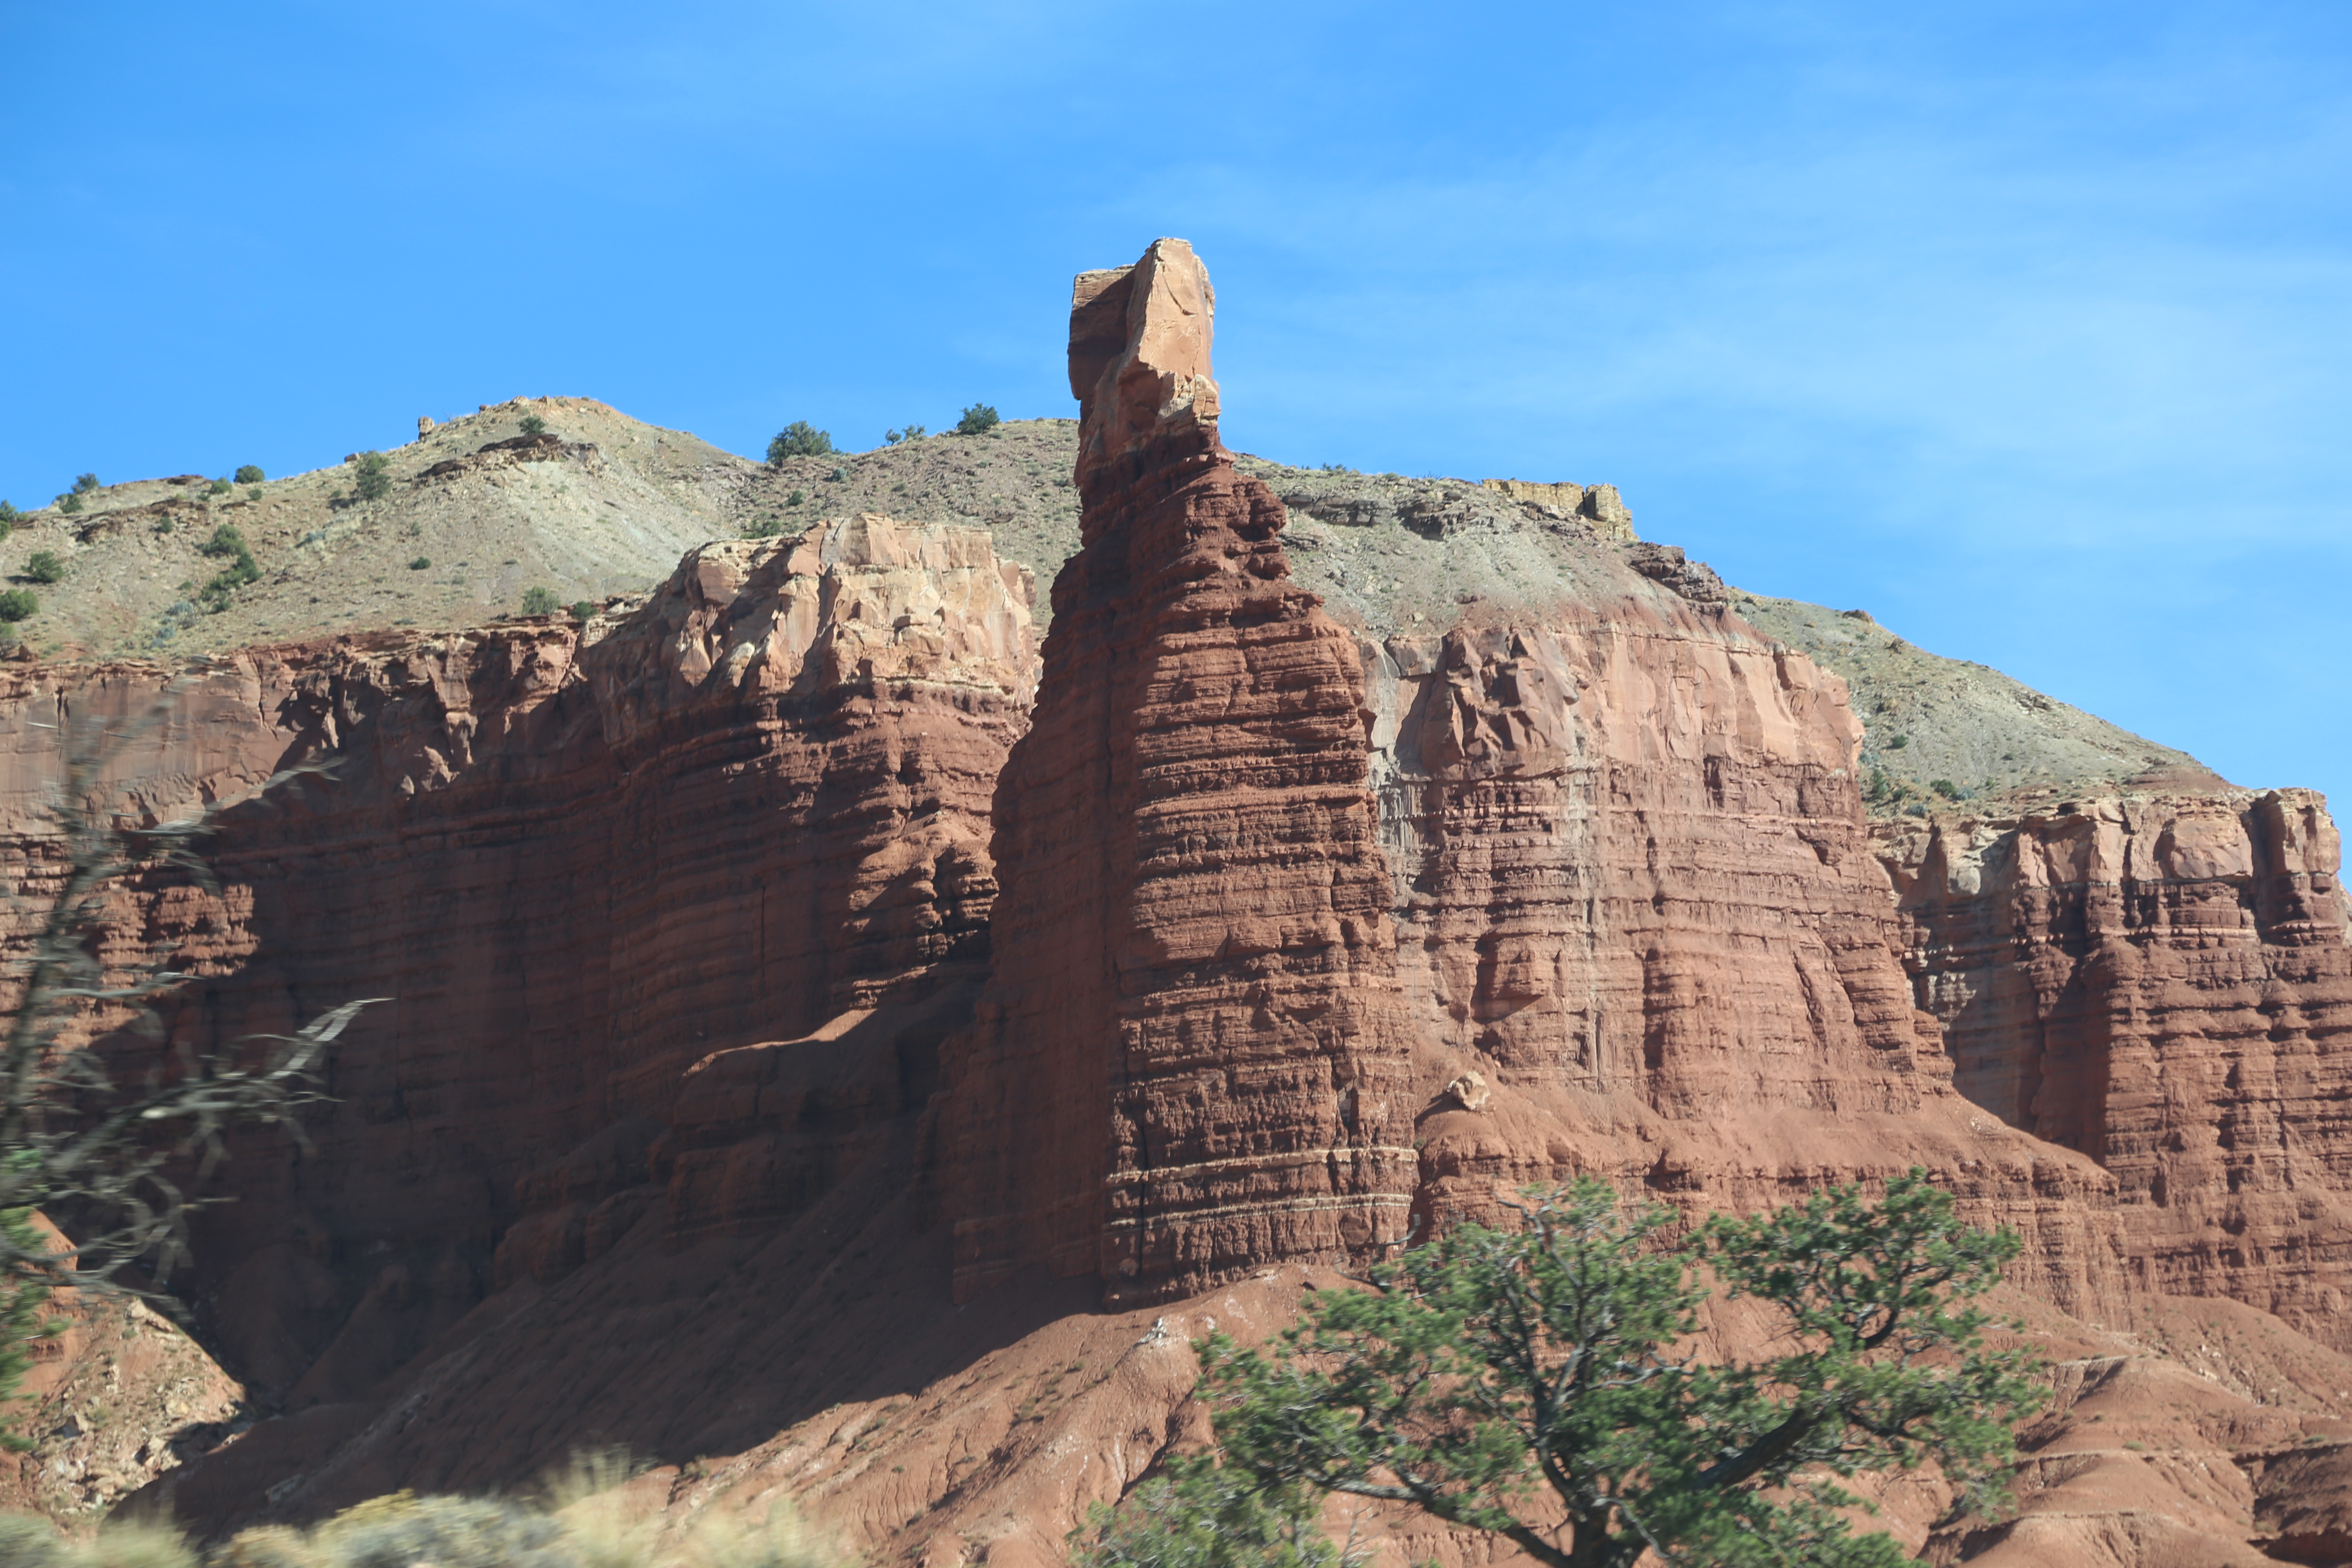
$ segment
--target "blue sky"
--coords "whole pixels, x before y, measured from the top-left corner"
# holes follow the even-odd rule
[[[37,504],[89,468],[110,479],[259,463],[275,474],[405,439],[415,423],[519,394],[583,394],[749,454],[798,416],[855,447],[983,398],[1011,416],[1069,414],[1061,351],[1069,274],[1132,258],[1155,234],[1191,237],[1215,273],[1228,441],[1274,458],[1413,472],[1618,482],[1644,536],[1683,544],[1746,587],[1868,609],[1926,647],[1981,661],[2205,759],[2239,782],[2352,791],[2344,693],[2352,607],[2352,5],[2315,4],[1745,4],[1162,6],[305,4],[70,7],[1,0],[0,496]]]

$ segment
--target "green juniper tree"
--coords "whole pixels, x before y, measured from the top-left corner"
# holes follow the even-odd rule
[[[792,457],[829,455],[835,450],[828,432],[815,427],[807,421],[796,420],[787,426],[772,439],[767,451],[767,461],[772,466],[779,466]]]
[[[226,562],[226,565],[203,585],[199,597],[207,611],[216,614],[226,610],[236,589],[260,579],[258,564],[241,531],[232,523],[221,523],[206,542],[197,547],[199,555]]]
[[[2027,1355],[1984,1346],[1985,1313],[1967,1302],[1993,1285],[2020,1246],[2014,1233],[1976,1231],[1954,1218],[1950,1198],[1915,1168],[1872,1204],[1849,1186],[1752,1218],[1715,1217],[1677,1241],[1674,1210],[1628,1207],[1595,1180],[1529,1197],[1512,1230],[1464,1224],[1372,1270],[1369,1288],[1316,1293],[1296,1327],[1259,1352],[1214,1333],[1199,1343],[1223,1465],[1276,1493],[1298,1488],[1402,1503],[1451,1523],[1494,1531],[1553,1568],[1629,1568],[1648,1550],[1666,1563],[1739,1568],[1879,1568],[1906,1560],[1889,1535],[1854,1533],[1840,1510],[1855,1505],[1838,1479],[1937,1463],[1969,1507],[1996,1503],[2017,1417],[2040,1402]],[[1712,1282],[1725,1300],[1751,1300],[1771,1319],[1761,1360],[1703,1363],[1688,1352]]]
[[[354,489],[359,499],[371,501],[381,500],[389,495],[393,486],[389,460],[381,451],[371,450],[358,455],[354,462]]]

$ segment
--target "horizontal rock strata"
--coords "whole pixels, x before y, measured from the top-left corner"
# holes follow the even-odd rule
[[[2318,796],[2305,791],[2090,799],[2017,820],[1966,818],[1881,826],[1875,843],[1900,895],[1906,962],[1920,1003],[1940,1024],[1964,1093],[2036,1138],[2088,1154],[2114,1175],[2135,1282],[2173,1295],[2224,1295],[2276,1313],[2322,1342],[2352,1349],[2352,959],[2337,835]]]
[[[1085,544],[1057,578],[1040,705],[997,790],[995,966],[973,1032],[950,1046],[939,1179],[957,1232],[957,1289],[967,1296],[1025,1263],[1101,1276],[1113,1300],[1179,1294],[1275,1259],[1359,1258],[1403,1235],[1414,1175],[1386,866],[1375,839],[1360,673],[1352,641],[1292,584],[1277,538],[1285,509],[1264,485],[1238,475],[1217,438],[1209,347],[1213,300],[1205,270],[1181,242],[1160,241],[1131,269],[1080,276],[1072,314],[1071,382],[1084,406],[1078,473]]]
[[[499,1275],[548,1274],[590,1257],[638,1204],[656,1150],[625,1129],[665,1118],[697,1061],[729,1047],[812,1037],[835,1016],[935,984],[982,961],[994,884],[987,850],[988,796],[1034,689],[1026,573],[995,561],[983,531],[856,520],[818,527],[795,543],[725,543],[698,550],[645,609],[587,647],[566,623],[441,637],[388,635],[246,653],[174,683],[150,667],[9,674],[0,698],[7,857],[21,860],[34,805],[57,777],[58,721],[107,721],[123,733],[110,779],[150,820],[246,790],[291,761],[331,757],[332,770],[233,808],[210,848],[221,896],[165,881],[136,889],[118,945],[126,963],[153,942],[198,977],[166,1010],[173,1037],[205,1047],[276,1030],[354,996],[391,996],[348,1034],[302,1159],[256,1147],[237,1162],[241,1202],[206,1216],[195,1287],[241,1375],[299,1403],[372,1384],[472,1307]],[[711,1184],[695,1177],[697,1225],[733,1226],[732,1195],[771,1218],[793,1182]],[[535,1206],[498,1267],[491,1254],[503,1231]]]

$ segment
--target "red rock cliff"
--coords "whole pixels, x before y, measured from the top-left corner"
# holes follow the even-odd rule
[[[1039,705],[996,790],[996,963],[973,1029],[950,1046],[940,1138],[942,1193],[955,1225],[958,1292],[968,1294],[1028,1262],[1066,1274],[1099,1272],[1113,1300],[1180,1293],[1277,1259],[1356,1257],[1402,1234],[1415,1174],[1387,867],[1376,841],[1361,675],[1353,641],[1286,579],[1280,501],[1239,473],[1219,441],[1209,357],[1214,299],[1205,269],[1182,241],[1160,240],[1132,268],[1080,275],[1074,290],[1069,370],[1083,409],[1077,469],[1085,544],[1057,577]]]
[[[1875,837],[1901,900],[1906,960],[1923,1005],[1940,1021],[1960,1086],[1975,1102],[2042,1140],[2088,1154],[2114,1175],[2133,1281],[2146,1291],[2233,1298],[2278,1315],[2324,1343],[2352,1349],[2352,959],[2337,835],[2318,796],[2304,791],[2088,799],[2043,816],[1886,825]]]
[[[349,1035],[303,1159],[253,1149],[234,1166],[242,1201],[206,1218],[197,1289],[241,1375],[303,1404],[371,1385],[466,1311],[493,1285],[492,1248],[528,1205],[543,1211],[508,1239],[512,1268],[544,1273],[580,1263],[642,1209],[650,1146],[693,1064],[721,1048],[809,1036],[834,1017],[977,964],[995,890],[986,847],[988,797],[1034,688],[1026,573],[995,561],[985,531],[858,521],[821,525],[796,543],[719,543],[696,552],[646,608],[588,647],[561,622],[445,637],[393,634],[243,653],[176,683],[147,666],[9,673],[0,706],[14,824],[56,777],[57,715],[111,720],[127,733],[111,781],[152,818],[197,798],[233,796],[291,760],[332,755],[336,770],[232,810],[212,850],[223,898],[163,884],[138,889],[123,938],[159,940],[202,979],[170,1011],[174,1034],[207,1046],[289,1024],[353,995],[392,995]],[[788,1160],[722,1178],[683,1161],[708,1224],[789,1206],[802,1179]]]

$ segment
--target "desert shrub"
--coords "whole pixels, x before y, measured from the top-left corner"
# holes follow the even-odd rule
[[[532,616],[550,615],[557,609],[560,602],[553,591],[543,586],[535,585],[526,590],[521,602],[522,614]]]
[[[263,499],[264,491],[258,484],[247,489],[247,496],[249,500],[257,501]]]
[[[47,1309],[53,1289],[48,1280],[0,1274],[0,1400],[14,1400],[24,1375],[32,1364],[34,1342],[54,1337],[65,1325],[64,1321],[49,1318]],[[47,1251],[47,1243],[33,1223],[29,1208],[0,1211],[0,1235],[10,1247],[26,1251]],[[21,1453],[33,1447],[32,1441],[14,1432],[0,1430],[0,1448]],[[10,1561],[5,1549],[5,1535],[0,1532],[0,1563]]]
[[[746,524],[742,531],[743,537],[752,539],[765,539],[778,536],[784,531],[780,521],[773,518],[757,518]]]
[[[967,436],[985,433],[1001,424],[1001,416],[992,405],[977,403],[963,409],[957,426],[957,433]]]
[[[249,547],[236,524],[223,523],[216,527],[210,538],[197,547],[198,553],[208,558],[250,562],[252,558]]]
[[[786,506],[796,507],[803,504],[806,499],[806,491],[803,489],[795,488],[786,497]]]
[[[829,455],[835,450],[829,433],[816,428],[804,420],[795,420],[786,426],[772,438],[768,447],[767,459],[772,466],[780,465],[789,458]]]
[[[28,590],[21,589],[0,590],[0,621],[11,624],[21,622],[31,617],[38,610],[37,597]]]
[[[160,536],[172,534],[176,530],[173,519],[167,514],[159,518],[152,531]]]
[[[241,485],[257,485],[265,481],[266,476],[259,465],[245,464],[236,468],[234,475],[235,483]]]
[[[101,997],[160,1031],[152,1000],[183,983],[161,946],[126,965],[105,952],[121,889],[168,866],[198,869],[190,849],[236,801],[218,801],[197,815],[134,830],[122,826],[110,776],[127,740],[166,716],[161,705],[147,717],[67,720],[61,778],[35,802],[52,874],[37,904],[20,884],[6,890],[19,919],[5,1023],[0,1023],[0,1352],[20,1352],[26,1338],[40,1338],[39,1302],[60,1287],[117,1298],[134,1288],[116,1277],[136,1263],[145,1281],[159,1288],[184,1256],[190,1210],[202,1203],[183,1184],[221,1159],[226,1125],[245,1119],[286,1125],[299,1107],[316,1102],[314,1067],[363,1003],[350,1005],[286,1037],[265,1063],[250,1049],[183,1057],[173,1076],[117,1077],[119,1063],[88,1037],[89,1000]],[[104,1535],[76,1562],[118,1564],[170,1561],[132,1537]],[[70,1239],[26,1223],[35,1211],[74,1217]],[[257,795],[294,775],[275,774]],[[93,1405],[92,1426],[107,1418]]]
[[[379,451],[371,450],[359,455],[354,463],[355,489],[360,499],[367,500],[381,500],[390,493],[392,486],[388,459]]]
[[[1944,778],[1937,778],[1929,781],[1929,788],[1947,800],[1958,801],[1965,798],[1966,793],[1951,780]]]
[[[519,422],[519,427],[522,436],[529,437],[536,437],[545,433],[547,427],[546,421],[540,416],[534,414],[524,416]]]
[[[215,479],[208,483],[205,492],[207,496],[217,496],[230,493],[236,488],[228,479]]]
[[[56,507],[61,513],[69,514],[79,513],[83,509],[83,501],[80,494],[74,492],[67,492],[57,498]]]
[[[1262,1490],[1239,1473],[1202,1459],[1175,1461],[1169,1475],[1139,1485],[1116,1510],[1097,1502],[1089,1506],[1086,1524],[1068,1537],[1073,1568],[1352,1568],[1366,1557],[1334,1546],[1318,1529],[1318,1500],[1313,1489],[1297,1484]]]
[[[65,1543],[55,1528],[46,1519],[22,1514],[0,1514],[0,1563],[9,1564],[11,1568],[66,1568]]]
[[[199,596],[206,609],[216,614],[226,609],[236,589],[257,580],[260,574],[257,562],[240,531],[232,524],[220,524],[210,538],[197,549],[205,557],[228,561],[228,564],[204,584]]]
[[[775,1509],[763,1521],[712,1510],[679,1530],[670,1521],[633,1518],[615,1490],[626,1471],[600,1466],[558,1480],[531,1501],[426,1496],[403,1491],[368,1500],[310,1529],[273,1525],[245,1531],[214,1553],[215,1568],[406,1568],[424,1563],[437,1568],[833,1568],[847,1560],[803,1531],[788,1510]],[[53,1568],[83,1568],[68,1557]]]
[[[412,560],[408,564],[408,569],[414,571],[423,571],[430,568],[431,562],[428,556],[419,555]]]
[[[895,446],[922,438],[928,434],[926,426],[919,424],[911,424],[901,429],[891,429],[886,432],[886,444]]]
[[[0,500],[0,541],[4,541],[16,527],[21,515],[16,508],[5,500]]]
[[[593,618],[598,607],[593,602],[583,599],[569,605],[570,612],[575,619],[584,622]]]
[[[198,1558],[178,1531],[164,1526],[135,1521],[108,1522],[92,1540],[68,1542],[46,1520],[26,1515],[0,1515],[0,1563],[8,1568],[198,1568]]]
[[[1899,733],[1890,738],[1885,744],[1885,749],[1890,751],[1899,751],[1907,748],[1910,737],[1906,733]]]
[[[47,551],[36,552],[26,560],[21,575],[35,583],[48,584],[61,581],[65,574],[65,564],[55,552]]]
[[[100,481],[94,472],[85,472],[76,477],[71,492],[78,495],[89,493],[100,488]]]
[[[436,1568],[579,1568],[577,1558],[562,1546],[563,1526],[544,1512],[509,1502],[446,1497],[418,1498],[405,1490],[362,1502],[307,1531],[278,1526],[248,1531],[232,1539],[223,1556],[235,1568],[407,1568],[414,1563],[432,1563]]]
[[[840,483],[847,481],[850,476],[849,470],[844,466],[835,466],[830,472],[828,478],[830,482]]]

